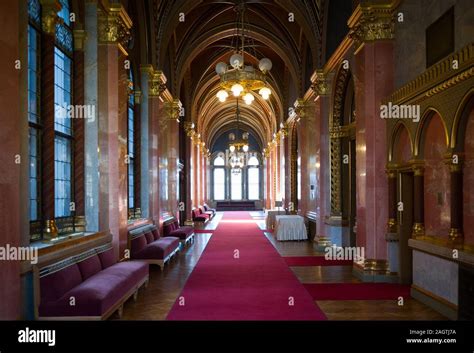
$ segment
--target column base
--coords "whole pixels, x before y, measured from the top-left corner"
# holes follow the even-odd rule
[[[325,252],[325,249],[332,246],[332,242],[330,237],[322,236],[316,236],[314,239],[314,245],[313,245],[316,250],[320,252]]]
[[[354,262],[352,272],[354,276],[363,282],[373,282],[394,283],[398,283],[399,279],[398,275],[389,271],[389,265],[387,260],[375,259],[367,259],[361,262]]]
[[[419,238],[423,237],[425,234],[425,228],[423,223],[415,223],[413,224],[412,233],[412,238],[416,239]]]

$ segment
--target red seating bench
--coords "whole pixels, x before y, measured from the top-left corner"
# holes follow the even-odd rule
[[[175,237],[179,238],[181,242],[185,245],[189,242],[193,241],[194,237],[194,228],[190,226],[184,226],[180,227],[177,219],[173,217],[169,217],[164,221],[163,226],[163,237]]]
[[[35,281],[37,310],[36,317],[41,320],[103,320],[109,318],[117,309],[121,317],[124,302],[133,296],[136,301],[139,287],[148,282],[149,274],[147,263],[140,261],[129,261],[117,262],[111,243],[81,253],[41,268],[33,267]]]
[[[164,265],[179,251],[180,245],[180,238],[172,236],[162,237],[159,235],[157,227],[153,224],[145,224],[129,230],[129,244],[130,254],[132,259],[143,260],[150,264],[157,264],[163,269]]]
[[[210,216],[202,212],[204,211],[200,208],[194,208],[192,211],[192,219],[195,224],[196,227],[200,228],[204,226],[210,219]]]
[[[212,208],[211,208],[206,204],[204,204],[203,207],[205,212],[208,213],[212,213],[213,218],[214,217],[216,213],[216,209]]]

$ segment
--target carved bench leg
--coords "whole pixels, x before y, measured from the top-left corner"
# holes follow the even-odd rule
[[[123,315],[123,304],[118,308],[117,315],[118,313],[118,318],[121,319]]]
[[[136,302],[137,302],[138,296],[138,289],[134,292],[133,297],[133,301]]]

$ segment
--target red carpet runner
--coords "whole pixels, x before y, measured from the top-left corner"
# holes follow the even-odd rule
[[[184,288],[167,317],[168,320],[322,320],[326,318],[323,312],[317,307],[309,294],[298,280],[272,245],[247,212],[226,212],[209,242],[196,267],[191,274]],[[237,251],[240,258],[233,258]]]

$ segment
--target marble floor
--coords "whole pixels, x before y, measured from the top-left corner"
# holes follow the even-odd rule
[[[212,230],[215,229],[223,214],[219,213],[205,227],[210,233],[196,233],[194,243],[189,245],[165,267],[162,272],[158,266],[150,266],[150,281],[148,287],[140,290],[137,302],[130,300],[124,306],[122,320],[164,320],[176,300],[212,236]],[[413,299],[406,299],[403,306],[399,306],[396,300],[325,300],[316,302],[330,320],[446,320],[445,317],[423,304]],[[301,283],[334,283],[338,282],[353,283],[360,281],[352,275],[351,267],[346,266],[303,266],[290,268]],[[277,242],[271,233],[264,234],[274,246],[281,256],[310,256],[323,255],[315,250],[312,243],[303,241],[293,242]],[[261,212],[251,212],[252,216],[261,229],[265,229],[265,222]],[[117,320],[118,316],[114,316],[112,320]]]

